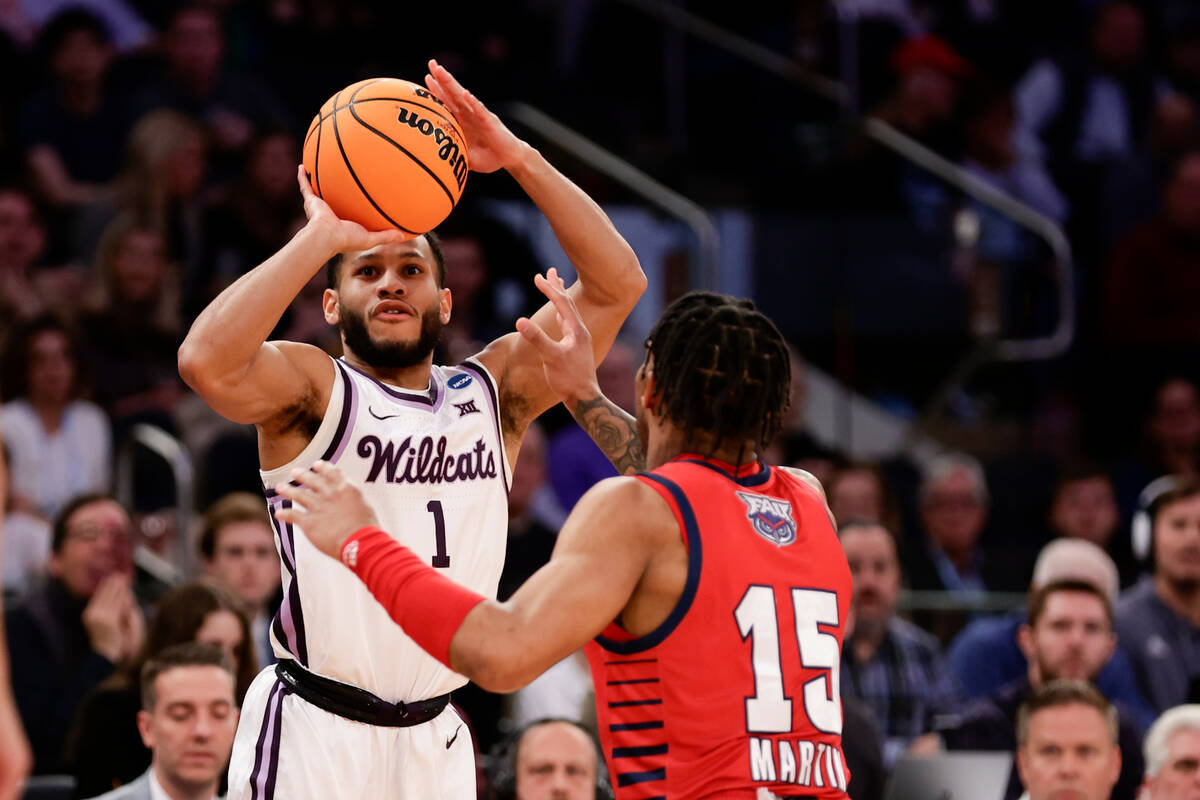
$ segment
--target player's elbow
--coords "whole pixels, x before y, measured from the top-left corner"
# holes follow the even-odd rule
[[[177,366],[179,374],[186,384],[199,392],[203,377],[206,373],[204,348],[189,336],[180,346],[177,352]]]
[[[510,693],[526,687],[538,674],[530,670],[516,652],[500,648],[491,648],[470,653],[460,651],[452,656],[455,670],[465,675],[484,690],[495,693]]]

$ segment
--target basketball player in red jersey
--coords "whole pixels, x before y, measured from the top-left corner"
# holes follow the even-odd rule
[[[434,656],[491,691],[512,692],[585,643],[595,684],[598,725],[618,798],[844,798],[849,776],[841,750],[840,652],[852,581],[818,482],[806,473],[757,462],[754,453],[775,435],[788,404],[789,360],[785,343],[773,324],[748,302],[709,293],[689,293],[668,308],[651,332],[646,357],[637,375],[639,437],[645,444],[645,473],[603,481],[582,497],[560,533],[552,559],[504,603],[484,599],[438,575],[375,526],[371,510],[334,467],[320,462],[276,488],[297,504],[278,517],[301,524],[318,548],[349,566],[410,636]],[[542,353],[549,383],[578,415],[580,405],[615,415],[600,394],[588,365],[589,335],[564,291],[539,276],[537,283],[555,305],[563,338],[556,343],[529,320],[517,323],[522,335]]]

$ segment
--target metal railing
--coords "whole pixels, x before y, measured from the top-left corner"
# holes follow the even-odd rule
[[[700,286],[715,290],[718,286],[719,250],[719,237],[713,221],[703,207],[654,179],[642,171],[541,111],[524,103],[517,102],[507,105],[506,114],[566,150],[582,162],[612,179],[659,208],[683,222],[694,234],[698,245],[696,278]]]
[[[1012,196],[990,185],[881,120],[867,117],[857,119],[865,135],[893,153],[931,173],[975,200],[998,211],[1046,242],[1054,260],[1053,269],[1058,292],[1057,320],[1050,335],[1025,339],[985,340],[954,369],[932,405],[936,411],[942,399],[964,383],[971,373],[990,361],[1025,361],[1050,359],[1066,353],[1074,337],[1076,311],[1071,249],[1061,227],[1053,220]],[[854,93],[848,86],[819,74],[795,61],[662,0],[615,0],[641,12],[835,104],[847,115],[854,117]]]
[[[140,447],[161,458],[171,470],[175,493],[175,503],[171,511],[175,521],[174,563],[166,559],[141,544],[134,552],[135,564],[164,583],[175,584],[191,573],[195,555],[190,540],[194,493],[194,471],[188,451],[179,440],[157,426],[140,423],[132,427],[120,447],[116,461],[115,473],[116,497],[127,508],[133,508],[135,499],[134,463],[136,451]]]

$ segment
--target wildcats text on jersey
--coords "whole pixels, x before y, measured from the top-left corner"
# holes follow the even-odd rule
[[[412,435],[406,438],[397,446],[393,441],[384,442],[376,435],[366,435],[357,443],[356,451],[360,457],[373,459],[365,482],[375,483],[383,472],[387,483],[438,483],[495,478],[498,474],[495,454],[481,438],[477,440],[473,449],[456,454],[447,454],[447,438],[424,436],[414,447]]]
[[[790,742],[786,739],[771,739],[751,737],[749,741],[749,759],[752,781],[777,782],[817,788],[834,787],[845,791],[847,787],[842,751],[835,746],[822,742],[814,742],[802,739]]]

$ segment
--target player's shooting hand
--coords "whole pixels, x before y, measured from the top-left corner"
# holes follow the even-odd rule
[[[298,168],[298,181],[300,190],[304,200],[304,211],[308,221],[306,228],[317,232],[323,241],[327,242],[332,253],[370,249],[383,244],[405,242],[407,235],[396,229],[374,232],[368,230],[356,222],[339,218],[325,201],[316,195],[312,188],[305,168],[301,164]]]
[[[339,469],[326,461],[317,461],[309,470],[292,470],[290,482],[282,482],[276,485],[276,492],[292,502],[292,506],[278,510],[275,515],[279,521],[299,526],[308,538],[322,553],[340,561],[342,544],[360,528],[378,525],[377,518],[357,486],[347,481]]]
[[[487,173],[516,165],[529,149],[528,145],[514,135],[494,113],[458,82],[451,73],[434,60],[429,60],[429,73],[425,78],[426,87],[449,108],[461,126],[466,139],[469,165],[473,171]]]
[[[556,342],[533,320],[523,317],[517,320],[516,327],[521,336],[537,351],[542,361],[548,386],[570,410],[578,401],[595,398],[601,394],[596,377],[592,338],[564,284],[556,269],[551,267],[546,276],[536,275],[534,281],[536,286],[553,304],[562,338]]]

